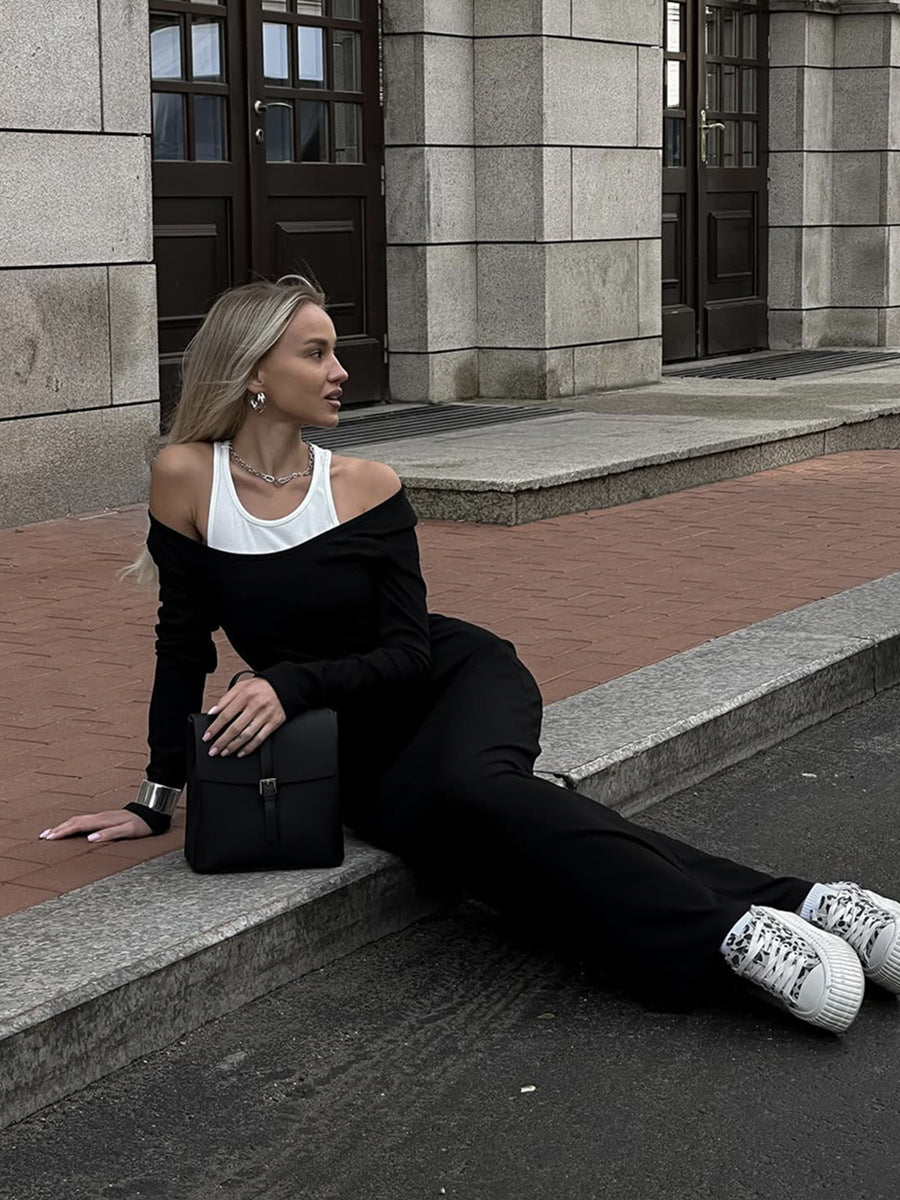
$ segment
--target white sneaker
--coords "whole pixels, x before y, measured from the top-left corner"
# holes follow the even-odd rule
[[[817,927],[832,933],[848,943],[860,958],[865,975],[875,983],[895,993],[900,993],[900,904],[861,887],[856,883],[844,881],[820,886],[827,889],[808,914],[808,920]]]
[[[762,906],[752,906],[743,922],[738,922],[726,937],[722,950],[727,963],[738,975],[759,986],[781,1006],[799,1019],[836,1033],[845,1031],[855,1018],[862,1002],[865,982],[860,962],[853,950],[842,940],[808,923],[797,914]]]

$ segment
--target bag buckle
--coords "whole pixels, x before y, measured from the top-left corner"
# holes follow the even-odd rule
[[[264,778],[259,780],[259,793],[264,799],[275,798],[277,795],[277,778],[276,777]]]

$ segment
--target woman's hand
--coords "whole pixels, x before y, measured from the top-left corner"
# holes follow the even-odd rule
[[[259,678],[241,680],[226,692],[216,704],[207,711],[216,716],[204,736],[204,741],[211,743],[209,754],[226,756],[235,753],[239,758],[256,750],[269,735],[285,722],[286,715],[275,691],[267,681]]]
[[[39,837],[48,841],[80,834],[88,834],[87,840],[93,843],[145,837],[151,835],[152,831],[145,821],[135,813],[124,809],[119,809],[102,812],[75,816],[56,826],[43,831]]]

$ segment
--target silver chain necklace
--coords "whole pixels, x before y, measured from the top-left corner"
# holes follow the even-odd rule
[[[275,486],[283,486],[296,478],[310,476],[314,468],[314,448],[311,443],[307,443],[308,461],[307,467],[301,471],[297,471],[283,477],[278,477],[259,471],[246,462],[235,450],[230,439],[227,443],[230,457],[248,472]]]

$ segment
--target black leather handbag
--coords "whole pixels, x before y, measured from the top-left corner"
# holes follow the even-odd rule
[[[289,720],[266,739],[258,750],[245,756],[210,756],[202,736],[215,718],[206,714],[190,714],[186,803],[185,857],[194,872],[205,873],[337,866],[343,861],[344,853],[338,782],[336,713],[329,709],[316,709]]]

